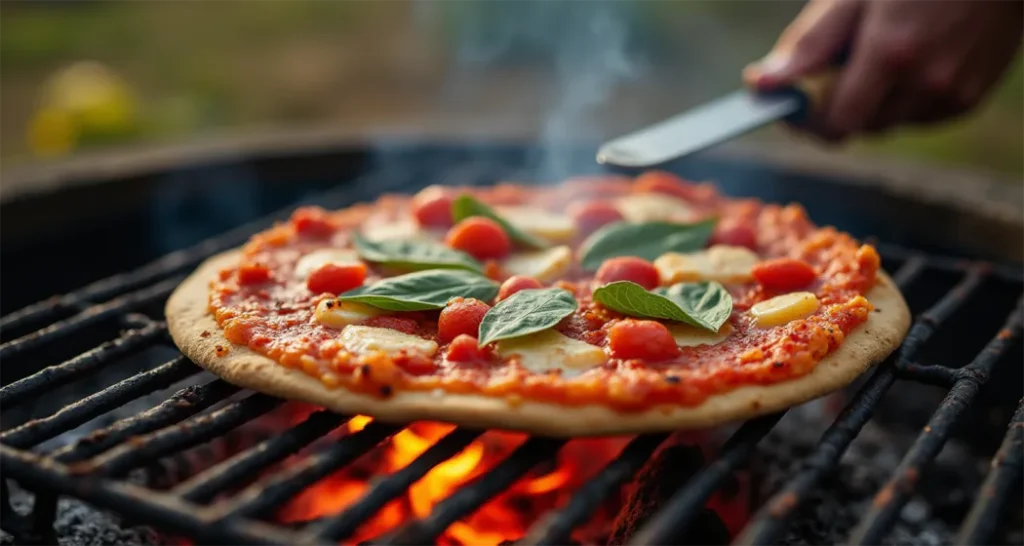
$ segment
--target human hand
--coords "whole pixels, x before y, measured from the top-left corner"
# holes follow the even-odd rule
[[[812,0],[780,37],[770,54],[744,70],[744,79],[749,86],[765,91],[793,84],[801,76],[813,74],[829,67],[838,56],[848,51],[848,57],[830,94],[800,127],[829,141],[839,141],[858,133],[877,133],[902,124],[925,124],[953,118],[975,106],[1003,73],[1020,45],[1024,2],[1011,0]]]

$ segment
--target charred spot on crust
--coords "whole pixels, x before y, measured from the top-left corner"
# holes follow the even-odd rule
[[[325,307],[329,309],[333,308],[335,301],[333,300],[329,300],[325,303]]]
[[[391,386],[389,385],[384,385],[379,388],[380,395],[384,397],[389,397],[393,394],[393,390]]]
[[[212,334],[208,331],[205,330],[200,333],[200,337],[202,338],[206,338],[210,336]]]

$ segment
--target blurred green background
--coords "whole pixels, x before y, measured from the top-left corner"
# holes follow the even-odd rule
[[[735,88],[741,67],[763,54],[802,4],[794,1],[662,2],[331,1],[163,2],[5,2],[0,3],[0,160],[4,167],[118,146],[140,146],[306,126],[350,128],[413,127],[429,132],[467,124],[495,134],[509,133],[511,126],[546,139],[596,139],[643,125]],[[849,153],[876,154],[1004,172],[1018,178],[1024,175],[1024,67],[1019,57],[999,87],[981,108],[966,118],[940,128],[902,132],[851,146]],[[751,138],[775,140],[792,138],[770,128]]]

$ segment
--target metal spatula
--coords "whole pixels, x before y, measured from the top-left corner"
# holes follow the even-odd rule
[[[793,87],[762,94],[749,89],[742,89],[691,110],[630,134],[611,140],[601,146],[597,154],[597,162],[624,167],[650,167],[709,147],[728,140],[775,121],[784,119],[796,122],[821,105],[835,82],[838,70],[831,70],[802,79]]]

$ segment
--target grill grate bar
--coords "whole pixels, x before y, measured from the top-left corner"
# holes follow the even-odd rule
[[[273,221],[270,217],[240,227],[203,241],[189,248],[172,252],[133,271],[113,275],[95,282],[73,292],[48,299],[13,312],[0,319],[0,333],[35,323],[52,320],[61,313],[78,309],[90,302],[98,302],[152,283],[174,274],[193,268],[208,256],[241,244],[254,232],[268,225]]]
[[[0,334],[8,333],[13,329],[22,328],[35,323],[52,320],[64,313],[69,313],[84,307],[77,298],[69,294],[64,296],[57,296],[35,303],[6,315],[0,319]]]
[[[214,523],[197,507],[183,503],[174,497],[129,484],[100,479],[82,484],[66,466],[37,455],[0,445],[0,464],[11,477],[59,493],[73,496],[120,513],[130,520],[152,522],[163,530],[194,537],[201,543],[234,544],[294,544],[316,542],[316,538],[307,533],[283,530],[279,527],[251,521],[230,521]]]
[[[312,484],[351,462],[372,449],[382,441],[403,427],[373,421],[358,432],[342,437],[335,443],[266,479],[250,485],[222,509],[222,518],[228,520],[240,517],[260,517],[267,514]]]
[[[161,337],[166,331],[162,323],[155,323],[136,330],[130,330],[118,338],[108,342],[57,365],[45,368],[34,374],[14,382],[0,389],[0,405],[10,408],[41,393],[42,391],[66,384],[132,351],[148,347]]]
[[[835,468],[843,454],[868,420],[881,399],[895,381],[895,366],[888,363],[902,358],[907,362],[931,334],[923,337],[919,334],[912,340],[909,335],[895,355],[875,372],[820,438],[814,452],[805,461],[800,471],[758,511],[733,543],[740,544],[775,544],[788,527],[790,517],[821,478]],[[972,270],[957,286],[923,314],[919,320],[928,323],[938,323],[953,313],[962,301],[954,293],[959,287],[968,293],[980,286],[982,278],[981,271]],[[892,278],[901,290],[906,290],[922,271],[924,264],[918,257],[909,259]]]
[[[928,265],[935,269],[950,272],[965,273],[979,266],[979,262],[960,258],[937,255],[928,255]],[[984,263],[992,276],[1018,284],[1024,283],[1024,272],[1018,267],[997,263]],[[875,241],[871,241],[881,255],[887,257],[898,260],[905,260],[914,256],[920,256],[921,252],[894,245]]]
[[[389,502],[406,492],[410,486],[425,475],[436,466],[460,452],[481,435],[481,431],[462,428],[458,428],[446,435],[420,455],[411,463],[372,487],[361,499],[348,507],[334,519],[321,524],[315,532],[326,540],[336,542],[350,536],[357,528],[385,506]]]
[[[0,345],[0,359],[13,357],[26,351],[40,346],[79,331],[84,328],[112,317],[123,315],[127,312],[148,304],[165,299],[180,284],[181,278],[174,278],[119,297],[102,304],[93,306],[73,316],[55,323],[29,334]]]
[[[313,414],[302,423],[279,435],[261,442],[251,448],[215,465],[183,482],[173,489],[174,493],[191,502],[208,502],[219,493],[242,484],[256,476],[263,470],[271,465],[280,461],[340,426],[348,419],[344,416],[325,410]]]
[[[121,445],[90,461],[90,471],[110,475],[119,475],[164,456],[199,444],[221,435],[279,406],[284,401],[262,394],[253,394],[240,401],[227,405],[212,413],[195,417],[171,426],[137,438],[132,442]]]
[[[143,395],[159,390],[197,373],[199,369],[184,356],[180,356],[149,371],[133,376],[64,408],[49,417],[33,420],[0,435],[0,441],[13,447],[28,448],[74,428]]]
[[[77,441],[52,452],[50,456],[63,463],[83,460],[95,456],[124,442],[135,436],[146,434],[171,425],[204,410],[237,392],[239,388],[219,379],[203,385],[193,385],[180,390],[159,405],[134,417],[118,421],[111,426],[91,433]]]
[[[435,506],[431,513],[424,519],[411,522],[403,526],[382,541],[387,544],[415,545],[434,542],[451,524],[476,510],[497,494],[505,490],[536,465],[555,456],[567,440],[541,437],[531,437],[490,471],[478,477]]]
[[[915,381],[926,384],[949,388],[953,387],[958,380],[960,375],[960,370],[943,366],[933,365],[924,365],[916,363],[909,363],[897,369],[899,378]]]
[[[634,545],[652,544],[652,545],[673,543],[673,539],[680,536],[703,505],[714,492],[753,452],[759,442],[775,425],[786,412],[781,412],[750,420],[743,424],[723,446],[721,455],[713,462],[705,467],[698,473],[679,491],[673,495],[666,505],[631,538],[629,544]]]
[[[920,254],[915,254],[905,261],[892,276],[893,282],[902,290],[911,285],[924,271],[927,265],[927,261],[926,257]]]
[[[969,407],[997,361],[1021,334],[1024,317],[1024,299],[1008,318],[1003,329],[963,371],[960,378],[938,408],[893,475],[879,492],[863,518],[851,534],[850,542],[858,544],[876,544],[880,542],[913,492],[920,477],[923,466],[935,458],[952,432],[952,428],[961,413]]]
[[[966,518],[954,542],[956,544],[984,544],[991,543],[990,539],[1013,487],[1019,487],[1022,470],[1024,466],[1024,401],[1022,401],[1015,413],[1002,443],[991,463],[991,469],[981,487],[976,500]]]
[[[618,457],[607,465],[595,476],[589,480],[576,492],[564,508],[547,516],[544,520],[533,526],[522,540],[518,541],[518,545],[544,545],[555,546],[568,543],[572,529],[582,523],[599,507],[601,503],[619,487],[631,479],[649,459],[656,449],[668,438],[668,434],[639,435],[625,447]]]
[[[276,221],[286,219],[302,202],[287,206],[259,219],[202,241],[191,247],[172,252],[134,270],[105,278],[62,296],[56,296],[10,313],[0,318],[0,333],[35,323],[51,321],[64,312],[79,310],[90,303],[102,301],[182,272],[188,271],[210,256],[243,244],[252,234],[268,227]],[[382,172],[365,176],[316,197],[315,202],[327,208],[337,208],[360,199],[367,199],[377,194],[397,190],[415,183],[416,179],[409,173]]]

